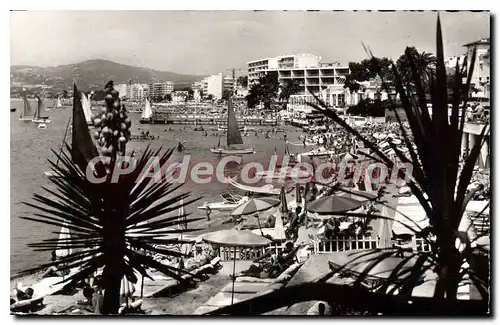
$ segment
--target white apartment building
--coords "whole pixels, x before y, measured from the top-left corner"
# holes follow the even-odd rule
[[[480,91],[472,94],[473,97],[485,97],[489,98],[490,94],[490,59],[489,55],[490,47],[490,38],[482,38],[480,40],[463,45],[467,50],[466,54],[468,58],[472,58],[474,47],[476,47],[476,57],[471,80],[471,88],[474,87]],[[470,65],[472,60],[468,59],[468,70],[470,69]]]
[[[223,94],[224,84],[224,78],[221,72],[218,74],[209,76],[205,78],[201,81],[202,85],[202,91],[204,96],[211,95],[215,98],[217,99],[221,99]]]
[[[126,84],[118,84],[114,86],[114,88],[117,92],[118,91],[120,99],[121,98],[126,97],[131,98],[127,96],[127,89],[128,85]]]
[[[193,99],[195,102],[199,102],[201,101],[201,97],[200,90],[199,88],[193,90]]]
[[[131,87],[131,98],[130,96],[131,101],[141,102],[147,98],[149,94],[149,86],[146,84],[133,84]]]
[[[248,80],[249,86],[258,80],[258,78],[270,71],[276,71],[278,74],[278,81],[282,84],[289,80],[297,80],[300,86],[299,94],[305,94],[309,91],[318,94],[327,89],[331,92],[340,94],[344,92],[343,86],[345,82],[345,76],[349,74],[349,68],[346,66],[341,66],[337,63],[323,63],[321,57],[316,55],[304,53],[305,54],[288,55],[251,61],[247,62],[248,70]]]
[[[357,105],[360,100],[368,98],[374,100],[379,96],[381,100],[388,100],[388,94],[383,90],[380,82],[376,80],[368,81],[360,83],[362,86],[360,90],[356,92],[350,92],[349,89],[344,89],[343,85],[329,85],[318,94],[315,94],[330,107],[345,108],[350,106]],[[307,103],[315,103],[317,102],[314,96],[310,94],[299,94],[290,96],[287,106],[287,110],[290,112],[302,110]]]
[[[455,69],[458,60],[459,69],[460,68],[461,68],[463,64],[465,57],[465,55],[461,55],[459,56],[455,56],[450,58],[445,62],[445,66],[450,69]]]
[[[234,90],[234,81],[232,77],[230,76],[224,76],[223,83],[223,90],[227,90],[232,91]]]
[[[152,83],[149,85],[150,95],[152,98],[159,97],[163,97],[167,94],[173,93],[174,89],[174,83],[170,81],[165,81],[167,82]]]

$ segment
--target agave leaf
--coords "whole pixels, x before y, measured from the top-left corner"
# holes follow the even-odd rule
[[[403,258],[394,268],[389,276],[386,281],[384,281],[382,286],[377,290],[377,292],[382,293],[386,293],[388,288],[391,284],[395,284],[396,285],[394,289],[395,290],[400,279],[402,272],[403,267],[411,260],[417,255],[415,253],[411,253],[410,255]],[[397,255],[401,252],[397,251],[396,253]],[[391,293],[388,294],[392,294],[392,291]]]
[[[451,303],[445,300],[417,297],[409,299],[399,296],[394,296],[369,292],[364,289],[330,283],[306,283],[301,285],[291,286],[246,300],[206,313],[206,315],[220,315],[229,314],[235,316],[248,316],[261,314],[297,303],[308,301],[326,301],[332,304],[337,304],[354,309],[387,315],[449,315],[484,315],[488,308],[486,301],[458,301]]]

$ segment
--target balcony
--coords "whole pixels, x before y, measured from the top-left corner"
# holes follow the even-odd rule
[[[333,77],[335,74],[333,69],[321,69],[320,72],[321,72],[321,76],[328,77]]]
[[[349,74],[349,68],[337,68],[336,71],[336,75],[343,76],[345,76]]]
[[[315,70],[306,70],[307,72],[307,76],[310,77],[318,77],[319,75],[319,70],[317,69],[313,69]]]
[[[333,77],[322,77],[321,80],[323,85],[332,85],[336,83],[335,81],[335,77],[331,76]]]

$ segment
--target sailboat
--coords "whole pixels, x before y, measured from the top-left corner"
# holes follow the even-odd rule
[[[230,97],[228,101],[228,119],[227,126],[228,124],[227,134],[227,148],[220,147],[220,140],[217,148],[210,149],[212,153],[219,154],[231,155],[246,154],[252,154],[256,152],[251,148],[245,148],[241,149],[234,146],[237,145],[242,145],[243,142],[234,111],[232,105],[232,98]]]
[[[145,106],[144,108],[140,119],[140,123],[143,124],[152,124],[152,120],[153,112],[152,110],[150,101],[147,99],[146,100]]]
[[[54,102],[54,108],[56,109],[60,109],[64,108],[61,102],[61,98],[59,96],[57,99],[57,102]]]
[[[33,111],[31,106],[26,96],[26,94],[23,94],[24,108],[19,119],[21,121],[28,122],[32,122],[33,120]]]
[[[84,113],[86,121],[88,125],[93,125],[92,119],[92,115],[90,102],[89,100],[83,92],[81,94],[81,100]]]
[[[43,103],[41,98],[37,96],[37,100],[38,100],[37,106],[32,122],[34,123],[38,123],[42,124],[51,123],[51,121],[48,116],[42,116],[40,115]]]
[[[60,150],[62,152],[67,134],[72,122],[71,158],[72,162],[80,168],[81,170],[86,171],[88,166],[89,161],[98,156],[98,151],[94,144],[90,135],[87,123],[86,123],[80,96],[73,96],[73,112],[68,121]],[[50,177],[63,177],[53,169],[52,171],[44,172],[45,176]],[[94,170],[102,172],[100,165],[93,165]],[[75,84],[73,94],[78,94],[78,90]],[[56,164],[58,164],[59,158]]]

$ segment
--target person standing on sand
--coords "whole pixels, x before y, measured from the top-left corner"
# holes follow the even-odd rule
[[[102,310],[103,301],[103,297],[102,292],[100,286],[97,286],[96,290],[92,297],[92,304],[94,312],[94,314],[98,315],[102,314],[101,310]]]
[[[209,206],[207,206],[206,211],[207,221],[210,221],[211,209]]]

